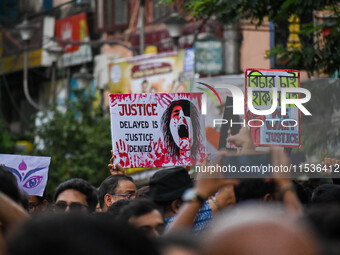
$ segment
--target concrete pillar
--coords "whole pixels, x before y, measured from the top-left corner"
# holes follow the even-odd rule
[[[223,32],[224,40],[223,44],[224,48],[224,70],[226,74],[238,74],[241,72],[240,67],[240,52],[242,40],[242,35],[239,24],[240,23],[236,22],[235,23],[224,25],[224,30]]]

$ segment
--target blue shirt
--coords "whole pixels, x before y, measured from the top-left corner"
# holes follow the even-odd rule
[[[201,208],[198,212],[194,221],[192,230],[194,231],[192,232],[198,232],[202,230],[211,222],[212,218],[212,211],[210,205],[208,201],[205,201],[205,202]],[[172,217],[165,218],[166,229],[171,223],[172,223],[176,216],[172,216]]]

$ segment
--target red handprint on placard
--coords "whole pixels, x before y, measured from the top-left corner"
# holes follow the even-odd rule
[[[128,145],[124,144],[126,143],[120,139],[119,142],[116,142],[116,147],[118,152],[119,158],[119,164],[123,167],[129,167],[130,163],[129,155],[128,150]]]
[[[166,156],[167,152],[167,150],[168,149],[164,148],[161,138],[158,138],[160,139],[156,142],[150,142],[150,146],[152,146],[152,152],[151,152],[147,154],[147,158],[148,162],[150,162],[152,166],[157,166],[155,167],[161,166],[170,162],[170,158]]]
[[[179,160],[179,164],[182,165],[190,165],[191,163],[190,159],[191,153],[189,150],[181,150],[180,153]]]
[[[154,142],[152,141],[150,141],[149,146],[152,149],[151,152],[146,153],[142,163],[144,166],[145,167],[152,167],[154,166],[154,162],[156,159],[155,153],[154,150]]]

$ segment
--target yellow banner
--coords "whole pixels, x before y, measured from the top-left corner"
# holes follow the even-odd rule
[[[0,74],[4,74],[24,69],[23,68],[24,62],[24,57],[23,53],[20,54],[3,58],[0,59]],[[42,49],[36,49],[38,50],[33,50],[28,53],[28,66],[29,68],[36,67],[41,65],[42,51]]]

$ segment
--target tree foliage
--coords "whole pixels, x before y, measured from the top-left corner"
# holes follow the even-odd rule
[[[310,101],[304,106],[310,111],[313,116],[306,116],[302,115],[302,149],[309,154],[320,152],[325,155],[334,153],[332,149],[340,145],[340,110],[340,101],[337,96],[340,95],[340,79],[319,79],[302,84],[302,87],[308,88],[311,93],[312,97]],[[326,99],[327,103],[324,103]]]
[[[307,11],[325,10],[328,14],[328,18],[323,19],[323,23],[312,22],[303,25],[299,35],[307,36],[315,40],[311,45],[304,45],[299,49],[287,49],[284,47],[278,47],[268,52],[268,57],[276,57],[279,62],[285,63],[285,67],[308,71],[310,75],[316,72],[323,72],[328,74],[332,74],[339,69],[340,63],[340,52],[339,48],[340,42],[340,6],[338,0],[231,0],[181,0],[180,2],[183,10],[195,20],[207,19],[213,16],[219,21],[225,24],[232,23],[242,19],[249,19],[255,24],[260,25],[266,17],[272,21],[287,20],[293,13],[300,17]],[[178,1],[172,0],[167,0],[171,3]]]
[[[4,153],[8,154],[16,152],[15,151],[15,144],[13,135],[7,130],[1,120],[0,121],[0,153]]]
[[[110,156],[111,144],[110,123],[108,118],[93,113],[90,109],[92,102],[91,100],[86,101],[80,100],[79,103],[73,103],[69,110],[65,112],[60,111],[55,108],[46,112],[39,118],[42,124],[35,127],[33,133],[37,141],[38,136],[40,141],[34,145],[34,155],[44,155],[52,157],[49,173],[49,178],[46,190],[49,197],[52,197],[57,184],[70,178],[82,178],[89,181],[93,185],[98,186],[104,178],[108,176],[109,172],[107,166]]]

